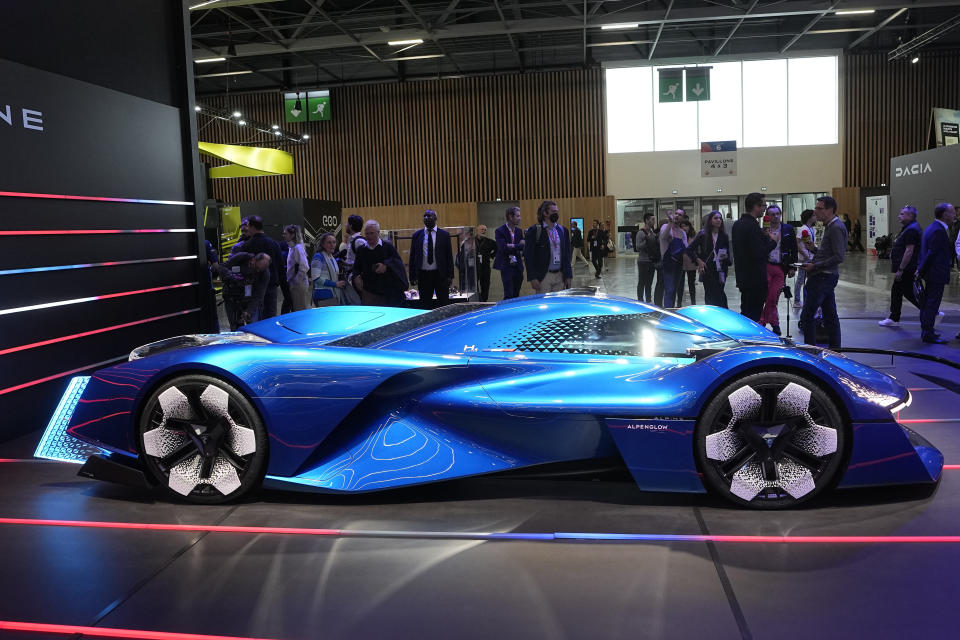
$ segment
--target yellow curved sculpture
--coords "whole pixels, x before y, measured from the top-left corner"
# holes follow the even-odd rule
[[[290,175],[294,174],[292,154],[275,149],[255,147],[198,142],[199,152],[234,163],[233,164],[211,168],[209,172],[211,178],[228,178],[279,175]]]

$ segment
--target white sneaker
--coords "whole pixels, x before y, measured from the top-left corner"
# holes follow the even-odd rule
[[[943,311],[938,311],[938,314],[935,320],[934,325],[937,326],[941,323],[945,315]]]
[[[889,317],[885,319],[878,322],[878,325],[882,326],[893,327],[899,326],[899,323],[896,321],[894,321]]]

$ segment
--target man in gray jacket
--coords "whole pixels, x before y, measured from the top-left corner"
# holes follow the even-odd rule
[[[812,260],[802,265],[807,274],[803,309],[801,315],[801,325],[804,335],[804,341],[808,344],[816,344],[816,332],[817,326],[814,316],[818,308],[822,309],[822,319],[829,336],[829,348],[839,348],[841,344],[841,330],[836,306],[835,289],[839,279],[839,266],[845,259],[848,235],[845,225],[836,215],[837,203],[831,196],[822,196],[817,199],[814,211],[815,215],[824,225],[822,241]]]

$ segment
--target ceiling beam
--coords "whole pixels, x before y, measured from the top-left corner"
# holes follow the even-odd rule
[[[794,44],[798,41],[814,26],[825,16],[833,11],[840,1],[838,0],[831,3],[829,7],[813,17],[800,33],[797,34],[778,52],[782,55]]]
[[[317,13],[325,0],[318,0],[315,4],[310,6],[310,9],[298,26],[293,31],[290,37],[290,40],[297,40],[302,34],[309,23]]]
[[[383,60],[375,51],[353,34],[343,27],[336,21],[314,0],[305,0],[311,7],[317,9],[317,14],[326,20],[355,44],[359,46],[369,53],[376,61],[389,69],[395,75],[399,78],[400,74],[398,70]]]
[[[674,0],[669,0],[668,6],[666,8],[663,19],[664,21],[659,24],[658,30],[653,43],[650,48],[648,56],[648,60],[652,59],[661,36],[665,25],[665,21],[668,19],[674,4]]]
[[[913,53],[933,41],[941,37],[949,31],[960,26],[960,13],[925,32],[917,36],[908,42],[901,45],[889,52],[887,58],[889,62]]]
[[[432,36],[433,31],[414,9],[408,0],[400,0],[401,4],[415,20],[430,36],[430,38],[438,49],[454,66],[458,73],[462,73],[462,70],[444,48],[441,43]]]
[[[750,15],[759,3],[759,0],[753,0],[753,1],[744,14],[736,23],[732,28],[730,32],[723,42],[720,44],[714,52],[714,57],[718,56],[725,46],[726,46],[743,23],[748,15]]]
[[[502,23],[507,31],[507,35],[511,48],[517,59],[520,70],[525,72],[525,67],[524,62],[513,36],[509,29],[505,16],[500,5],[499,0],[493,0],[494,5]]]
[[[907,11],[907,7],[903,7],[894,12],[875,27],[872,28],[847,46],[848,51],[852,49],[882,29],[902,14]]]
[[[434,23],[434,29],[442,27],[447,21],[450,15],[456,8],[460,1],[461,0],[451,0],[447,6],[443,11],[438,18]]]

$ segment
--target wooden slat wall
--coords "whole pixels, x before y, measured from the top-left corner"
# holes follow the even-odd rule
[[[931,109],[937,107],[960,109],[960,51],[921,53],[921,60],[915,65],[904,59],[888,63],[885,53],[842,56],[841,62],[843,90],[845,94],[843,120],[843,186],[877,186],[889,182],[889,162],[892,157],[925,150]]]
[[[860,217],[862,213],[861,208],[861,191],[860,187],[847,187],[833,188],[832,195],[837,202],[838,209],[837,213],[841,214],[845,213],[849,215],[852,223]]]
[[[213,195],[229,203],[298,196],[338,200],[347,208],[396,206],[430,202],[447,203],[532,199],[550,196],[568,198],[603,196],[605,187],[605,148],[603,138],[603,76],[600,68],[535,74],[496,76],[338,88],[331,91],[332,121],[282,125],[282,93],[241,94],[200,100],[212,106],[240,110],[244,115],[313,136],[308,145],[294,149],[296,175],[290,176],[214,180]],[[200,140],[234,144],[244,141],[244,129],[218,122],[200,130]]]

